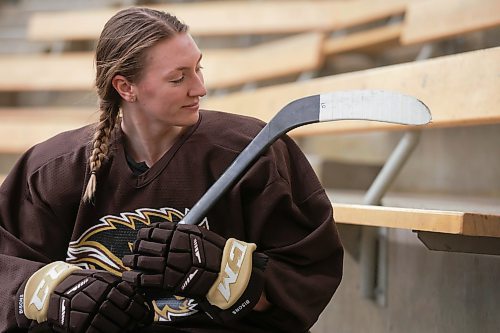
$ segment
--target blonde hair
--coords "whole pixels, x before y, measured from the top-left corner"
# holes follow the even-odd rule
[[[180,33],[187,32],[188,27],[174,16],[167,13],[147,8],[132,7],[118,12],[106,23],[97,43],[95,56],[96,76],[96,85],[99,102],[100,116],[91,143],[92,150],[88,161],[90,176],[83,197],[83,202],[93,202],[95,197],[97,182],[97,175],[109,152],[110,135],[115,126],[119,123],[119,115],[121,103],[121,97],[112,85],[112,79],[117,75],[122,75],[131,82],[136,82],[140,77],[144,64],[146,51],[160,41]]]

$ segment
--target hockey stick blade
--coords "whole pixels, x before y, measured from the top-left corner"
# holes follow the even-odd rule
[[[353,91],[327,93],[305,97],[291,102],[279,111],[238,156],[221,176],[198,201],[179,223],[192,224],[200,223],[208,211],[218,200],[243,174],[253,161],[259,157],[263,152],[282,135],[297,127],[313,123],[343,120],[364,120],[384,122],[408,125],[423,125],[431,122],[431,116],[429,110],[424,103],[413,97],[394,92],[374,90],[357,90]]]

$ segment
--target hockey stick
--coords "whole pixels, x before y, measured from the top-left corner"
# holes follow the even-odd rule
[[[283,134],[297,127],[312,123],[341,120],[364,120],[384,122],[408,125],[420,125],[427,124],[432,119],[428,108],[416,98],[398,93],[386,91],[368,90],[351,91],[327,93],[301,98],[290,103],[280,110],[237,157],[221,176],[198,201],[179,223],[192,224],[197,224],[201,222],[208,211],[220,198],[240,177],[251,163],[260,156],[263,151],[267,148]]]

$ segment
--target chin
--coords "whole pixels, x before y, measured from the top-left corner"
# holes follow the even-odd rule
[[[183,122],[184,124],[182,125],[186,126],[190,126],[194,125],[198,122],[200,115],[199,110],[195,111],[197,112],[189,113],[191,114],[187,115]]]

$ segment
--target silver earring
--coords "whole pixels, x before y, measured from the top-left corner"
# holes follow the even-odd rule
[[[133,94],[130,98],[130,102],[133,103],[136,101],[136,96],[134,95]]]

